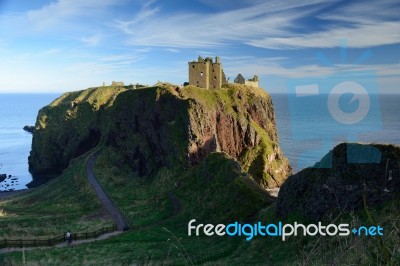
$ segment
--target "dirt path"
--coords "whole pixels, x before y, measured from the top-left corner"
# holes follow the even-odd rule
[[[96,193],[101,203],[110,215],[113,220],[116,224],[119,231],[123,231],[125,229],[129,228],[128,224],[125,220],[123,215],[118,209],[107,195],[102,187],[97,180],[94,174],[94,164],[96,157],[91,156],[87,163],[87,177],[89,182],[92,186]]]

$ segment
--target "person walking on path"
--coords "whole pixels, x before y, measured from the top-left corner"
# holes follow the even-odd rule
[[[72,241],[72,236],[69,230],[68,231],[66,234],[66,238],[68,245],[70,245]]]

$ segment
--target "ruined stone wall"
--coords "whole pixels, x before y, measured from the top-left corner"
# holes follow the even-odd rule
[[[245,85],[258,88],[259,86],[259,81],[255,81],[245,80]]]

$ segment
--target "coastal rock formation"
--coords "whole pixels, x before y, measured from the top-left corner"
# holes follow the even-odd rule
[[[358,209],[363,207],[363,196],[365,196],[367,206],[381,203],[385,200],[395,197],[396,193],[400,193],[400,147],[392,145],[367,144],[348,144],[344,143],[337,146],[312,168],[307,168],[294,175],[290,176],[282,186],[279,193],[276,211],[279,216],[298,215],[305,217],[312,220],[319,220],[332,213],[337,213],[344,210],[351,210]],[[319,168],[331,166],[331,168]]]
[[[24,130],[29,133],[33,134],[33,133],[35,129],[35,127],[34,126],[30,126],[26,125],[23,127],[23,131]]]
[[[34,186],[42,183],[56,176],[69,165],[70,160],[80,156],[94,147],[99,143],[101,136],[100,132],[104,132],[107,120],[109,110],[118,94],[126,89],[123,88],[104,87],[96,89],[94,88],[88,90],[66,93],[52,102],[51,104],[42,108],[38,114],[33,135],[31,152],[28,160],[29,164],[29,169],[33,177],[33,181],[29,186]]]
[[[288,161],[283,155],[278,144],[273,105],[270,96],[261,89],[248,87],[243,85],[232,85],[216,90],[208,90],[190,86],[180,88],[167,84],[159,84],[154,87],[132,90],[104,87],[66,94],[39,112],[33,139],[31,155],[29,159],[31,172],[36,180],[44,176],[55,176],[67,166],[70,160],[85,153],[98,145],[104,145],[115,151],[115,164],[121,167],[128,166],[140,176],[151,176],[162,167],[188,167],[199,163],[212,152],[223,152],[236,159],[258,184],[265,188],[272,188],[280,186],[291,171]]]

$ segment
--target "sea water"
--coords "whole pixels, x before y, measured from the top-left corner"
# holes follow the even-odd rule
[[[291,104],[290,97],[296,96],[285,94],[272,94],[275,111],[278,133],[280,146],[290,162],[294,173],[317,162],[330,150],[339,143],[344,142],[378,143],[387,144],[400,144],[400,94],[389,95],[387,94],[376,95],[379,108],[373,109],[377,114],[373,116],[373,119],[367,123],[360,122],[347,127],[345,133],[339,122],[335,120],[329,112],[326,112],[327,106],[327,95],[319,95],[305,98],[305,102],[306,107],[301,110],[293,110],[290,105]],[[305,112],[301,113],[292,114],[293,112]]]
[[[31,149],[32,135],[22,129],[25,125],[34,126],[39,109],[50,103],[60,95],[53,94],[0,94],[0,174],[7,174],[7,180],[0,183],[0,190],[17,190],[26,188],[26,184],[30,182],[32,178],[28,170],[28,157]],[[12,178],[8,178],[9,174]]]

